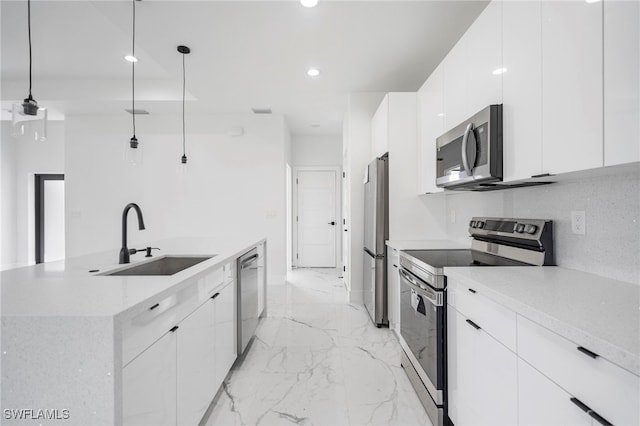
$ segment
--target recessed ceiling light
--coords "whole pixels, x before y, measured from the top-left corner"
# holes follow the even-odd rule
[[[499,68],[497,69],[496,69],[492,72],[494,76],[495,75],[500,75],[506,72],[507,72],[507,68]]]
[[[137,62],[138,60],[138,58],[132,55],[127,55],[123,58],[127,61],[132,62]]]
[[[320,71],[318,69],[314,68],[310,68],[307,72],[307,75],[312,77],[316,77],[320,75]]]
[[[309,8],[314,7],[318,4],[318,0],[300,0],[300,3],[305,7]]]

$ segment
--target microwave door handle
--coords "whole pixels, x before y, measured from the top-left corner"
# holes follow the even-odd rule
[[[467,146],[470,132],[472,131],[473,123],[468,123],[464,133],[461,146],[461,150],[462,164],[464,169],[468,176],[472,176],[472,172],[468,162],[467,153]]]

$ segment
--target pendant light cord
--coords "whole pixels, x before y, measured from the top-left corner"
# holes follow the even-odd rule
[[[29,94],[28,99],[30,100],[34,99],[32,97],[32,53],[31,30],[31,0],[28,0],[27,5],[28,3],[28,32],[29,54]]]
[[[186,156],[185,127],[185,101],[186,81],[185,58],[185,54],[182,55],[183,58],[182,63],[183,70],[183,74],[182,107],[182,120],[183,152],[183,156]]]
[[[135,108],[135,60],[132,63],[132,114],[133,134],[134,139],[135,137],[136,130],[135,113],[136,115]],[[136,0],[132,0],[133,12],[132,37],[132,55],[135,59],[135,33],[136,19],[135,10],[136,10],[135,6]]]

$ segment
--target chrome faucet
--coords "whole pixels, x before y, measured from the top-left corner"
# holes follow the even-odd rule
[[[127,214],[132,207],[136,211],[138,220],[139,230],[144,230],[145,228],[142,212],[140,208],[137,204],[133,203],[128,203],[125,207],[123,211],[122,218],[122,247],[120,251],[119,258],[119,264],[123,264],[130,263],[130,254],[137,252],[135,249],[131,251],[127,247]]]

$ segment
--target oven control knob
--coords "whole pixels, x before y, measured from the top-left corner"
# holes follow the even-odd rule
[[[529,234],[534,234],[537,232],[538,228],[536,225],[529,224],[525,226],[524,232],[528,233]]]
[[[525,225],[523,224],[517,224],[515,228],[515,232],[518,233],[523,233],[525,230]]]
[[[484,228],[484,226],[485,222],[481,221],[477,221],[476,223],[476,227],[480,229]]]
[[[470,220],[469,227],[471,228],[475,228],[476,226],[476,221],[472,220],[471,222]]]

